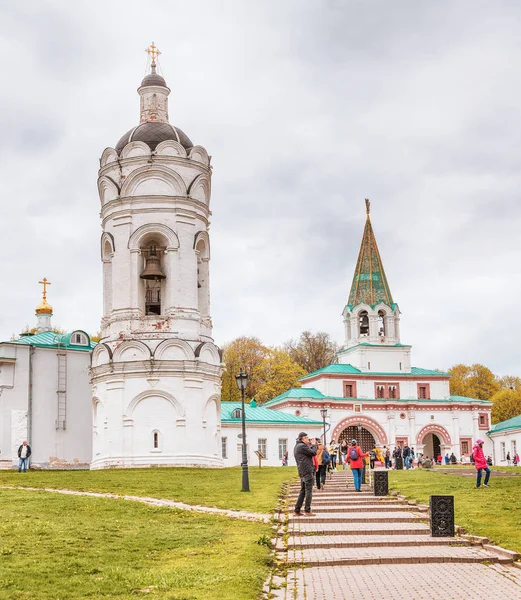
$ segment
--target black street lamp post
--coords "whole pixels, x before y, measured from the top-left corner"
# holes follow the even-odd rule
[[[242,367],[240,373],[236,377],[237,385],[241,392],[242,406],[241,414],[242,420],[242,460],[241,464],[242,470],[242,491],[246,492],[250,491],[249,485],[248,462],[247,453],[246,432],[245,409],[245,391],[248,380],[247,374],[243,372]]]
[[[328,409],[323,407],[320,411],[323,421],[323,444],[326,445],[326,418],[328,414]]]

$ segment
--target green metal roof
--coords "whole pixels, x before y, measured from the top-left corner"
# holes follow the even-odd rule
[[[349,364],[332,364],[302,377],[301,380],[316,376],[320,374],[351,374],[355,375],[357,374],[381,376],[404,377],[424,376],[445,377],[451,376],[447,373],[435,370],[430,370],[416,367],[412,367],[410,373],[400,372],[381,372],[363,371]]]
[[[490,434],[508,430],[517,429],[521,429],[521,415],[512,418],[501,422],[494,425],[491,428],[487,433]]]
[[[89,335],[83,330],[75,330],[74,332],[63,334],[58,334],[51,331],[42,332],[31,335],[22,336],[19,339],[9,343],[13,343],[38,347],[55,349],[66,348],[71,350],[84,351],[90,352],[96,345],[96,343],[90,341]],[[71,337],[73,333],[82,333],[86,335],[89,341],[89,346],[71,344]]]
[[[373,307],[382,302],[394,309],[396,305],[393,301],[390,289],[383,266],[369,216],[369,201],[366,200],[367,217],[360,249],[347,305],[351,308],[362,303]]]
[[[288,399],[297,399],[304,398],[317,399],[321,399],[326,398],[322,393],[314,388],[292,388],[282,394],[263,404],[263,406],[268,406],[273,403],[277,403],[283,400]]]
[[[283,424],[294,425],[323,425],[323,421],[316,421],[308,419],[291,414],[285,413],[260,406],[255,407],[245,404],[245,418],[247,423]],[[232,418],[232,413],[234,409],[241,408],[241,402],[221,402],[221,419],[222,423],[241,423],[241,418]]]

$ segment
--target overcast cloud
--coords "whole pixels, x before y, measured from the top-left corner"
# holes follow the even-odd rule
[[[0,339],[35,323],[34,310],[40,296],[38,281],[45,276],[53,282],[49,292],[56,326],[98,331],[102,307],[99,204],[96,183],[99,156],[139,120],[137,89],[145,70],[145,49],[153,39],[162,52],[161,68],[170,88],[170,119],[213,156],[211,292],[215,340],[220,345],[240,335],[257,335],[267,344],[279,344],[307,329],[326,331],[343,343],[342,311],[348,294],[364,225],[364,197],[371,198],[373,225],[394,298],[402,312],[402,342],[413,344],[413,365],[444,369],[457,362],[482,362],[501,374],[521,374],[521,345],[516,327],[521,296],[520,242],[521,214],[521,3],[517,1],[347,0],[179,1],[19,1],[0,4],[1,121],[0,172],[1,198]]]

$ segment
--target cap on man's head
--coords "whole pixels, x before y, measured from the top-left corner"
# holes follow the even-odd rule
[[[351,441],[351,445],[357,445],[357,441],[356,439],[352,439]]]
[[[298,439],[302,439],[302,438],[307,436],[308,434],[304,432],[300,432],[298,435]]]

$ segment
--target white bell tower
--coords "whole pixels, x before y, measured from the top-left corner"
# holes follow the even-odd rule
[[[143,80],[138,90],[140,98],[140,123],[127,132],[114,147],[105,149],[101,157],[98,183],[102,219],[101,256],[103,267],[103,299],[102,339],[93,352],[92,363],[93,419],[93,468],[171,465],[222,466],[220,442],[220,394],[222,366],[220,352],[213,342],[209,289],[210,240],[209,235],[211,176],[210,158],[204,148],[193,144],[185,134],[168,121],[168,98],[170,91],[163,77],[157,73],[158,49],[152,44],[147,50],[151,59],[151,71]]]

